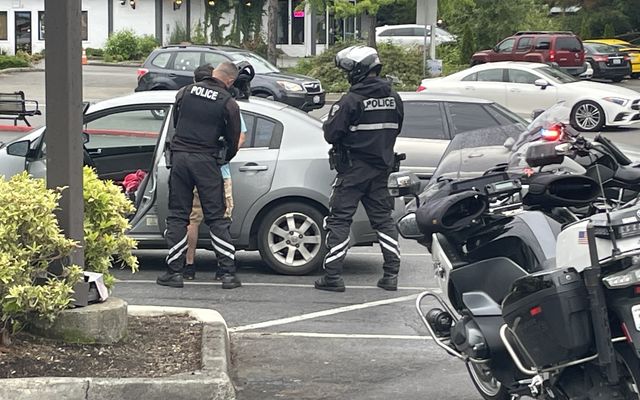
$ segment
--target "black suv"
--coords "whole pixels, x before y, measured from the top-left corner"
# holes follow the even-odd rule
[[[138,70],[138,85],[135,91],[162,90],[176,90],[193,82],[193,72],[199,65],[208,64],[215,66],[224,61],[248,61],[254,68],[256,73],[251,83],[252,95],[282,102],[305,111],[309,111],[323,107],[325,103],[325,94],[322,89],[320,81],[306,76],[281,72],[266,60],[248,50],[227,46],[170,45],[154,50]]]

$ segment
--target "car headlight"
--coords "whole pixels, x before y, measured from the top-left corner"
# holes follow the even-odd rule
[[[604,100],[617,104],[624,107],[625,106],[628,104],[629,100],[627,99],[616,97],[605,97]]]
[[[292,82],[286,81],[277,81],[277,84],[283,88],[284,90],[292,92],[300,92],[304,91],[304,88],[300,85]]]

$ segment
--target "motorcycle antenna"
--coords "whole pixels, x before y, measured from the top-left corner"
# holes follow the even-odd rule
[[[612,223],[610,210],[606,200],[606,196],[603,184],[599,166],[596,166],[595,170],[597,174],[599,187],[600,187],[601,193],[604,199],[604,205],[605,213],[607,220],[607,230],[609,234],[610,238],[612,242],[612,255],[615,256],[620,254],[620,250],[617,244],[617,242],[613,228]]]

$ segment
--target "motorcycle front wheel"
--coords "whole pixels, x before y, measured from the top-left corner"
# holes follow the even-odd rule
[[[615,346],[615,349],[617,354],[620,378],[620,387],[625,400],[636,400],[640,399],[640,361],[628,344],[620,343]]]
[[[493,375],[491,369],[483,364],[479,364],[468,362],[466,364],[469,374],[474,385],[478,391],[485,400],[510,400],[511,398],[507,390]]]

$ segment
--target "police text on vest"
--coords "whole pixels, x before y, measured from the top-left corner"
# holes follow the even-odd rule
[[[394,97],[387,97],[385,98],[370,98],[363,101],[365,111],[382,110],[396,110],[396,102]]]
[[[219,92],[212,89],[208,89],[204,87],[198,86],[193,86],[190,93],[193,95],[195,95],[206,98],[212,100],[216,100],[219,94]]]

